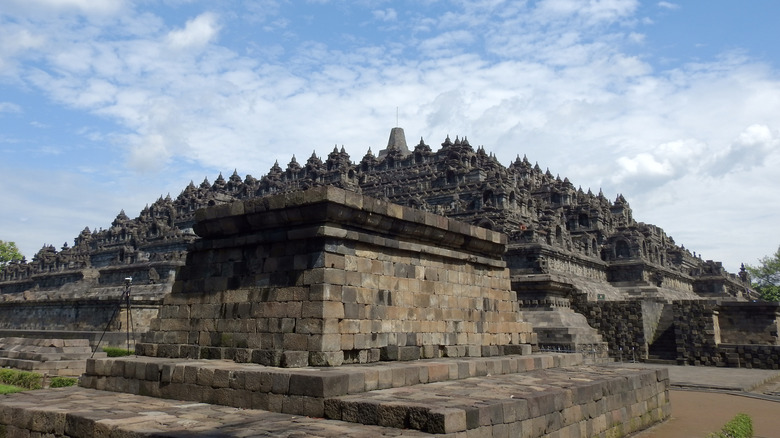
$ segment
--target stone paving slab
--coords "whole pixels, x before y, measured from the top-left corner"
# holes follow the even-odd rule
[[[665,365],[641,363],[617,363],[613,366],[636,368],[655,369],[668,369],[671,387],[749,392],[764,384],[780,377],[780,370],[698,366]]]
[[[481,377],[373,391],[369,393],[334,397],[325,401],[325,417],[365,424],[375,424],[400,428],[412,428],[434,433],[464,432],[475,429],[506,430],[510,436],[540,436],[569,428],[587,436],[595,436],[622,422],[621,431],[635,431],[668,415],[668,400],[665,393],[668,383],[668,373],[664,370],[638,370],[634,368],[580,366],[571,368],[554,368],[514,374]],[[631,423],[633,419],[647,423],[643,424]]]
[[[359,425],[338,421],[289,415],[264,411],[161,399],[136,395],[108,392],[76,387],[17,393],[0,398],[0,423],[8,426],[0,426],[0,436],[30,436],[28,431],[59,436],[106,438],[175,437],[304,437],[420,437],[428,434],[410,430],[401,430],[377,426]]]
[[[434,359],[405,362],[385,362],[328,367],[282,368],[220,360],[198,360],[146,357],[134,357],[88,360],[86,373],[81,377],[80,385],[89,388],[166,398],[218,404],[242,408],[260,409],[291,414],[321,417],[324,413],[324,398],[443,381],[451,381],[480,376],[508,374],[555,367],[574,366],[582,363],[582,354],[546,353],[540,354],[508,356]]]

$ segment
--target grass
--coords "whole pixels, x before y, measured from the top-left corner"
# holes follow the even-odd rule
[[[40,389],[42,386],[42,382],[43,378],[41,374],[33,372],[23,371],[5,368],[7,369],[0,369],[0,383],[19,387],[27,389]]]
[[[43,376],[38,373],[18,370],[8,368],[0,369],[0,394],[9,394],[29,390],[41,389],[43,382]],[[57,388],[73,386],[77,384],[78,378],[68,377],[56,376],[51,378],[49,385],[50,388]]]
[[[78,382],[78,378],[68,377],[61,377],[52,377],[49,386],[51,388],[57,388],[74,386]]]
[[[0,395],[10,394],[25,391],[27,389],[16,386],[3,384],[0,384]]]
[[[748,438],[753,437],[753,426],[751,417],[743,413],[738,414],[724,426],[720,432],[715,434],[710,434],[709,437],[714,438]]]

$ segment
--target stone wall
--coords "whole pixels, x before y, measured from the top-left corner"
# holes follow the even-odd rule
[[[674,301],[675,329],[678,356],[677,361],[681,364],[776,369],[780,368],[780,345],[776,345],[776,339],[769,345],[745,344],[745,338],[739,338],[740,330],[734,330],[733,321],[728,323],[729,317],[722,318],[720,312],[733,315],[738,313],[735,309],[743,311],[751,306],[734,306],[735,303],[729,303],[719,306],[716,301],[699,300],[701,301]],[[724,337],[727,339],[740,341],[740,343],[720,343]],[[726,321],[725,329],[720,325],[719,321]],[[737,327],[744,327],[744,322],[740,322]]]
[[[641,300],[622,301],[588,301],[582,296],[574,296],[572,300],[572,308],[585,316],[590,326],[595,328],[609,346],[609,356],[624,361],[637,360],[647,357],[647,342],[643,318],[643,308]]]
[[[675,338],[677,347],[677,359],[679,364],[717,366],[719,356],[717,351],[718,333],[716,304],[714,301],[699,300],[695,301],[675,301],[673,305]]]
[[[780,339],[778,339],[778,325],[780,321],[780,304],[776,303],[752,302],[723,302],[718,308],[718,319],[720,330],[720,342],[731,344],[753,344],[780,345]]]
[[[36,331],[101,331],[105,329],[115,311],[119,310],[108,330],[112,331],[125,331],[125,306],[118,310],[118,300],[68,300],[56,301],[52,300],[47,302],[17,303],[0,303],[0,329],[11,330]],[[137,333],[145,332],[148,328],[151,320],[157,315],[160,301],[135,300],[131,304],[133,324]]]
[[[125,331],[126,302],[122,299],[126,286],[114,286],[102,287],[93,282],[79,282],[57,290],[29,290],[19,294],[4,295],[5,301],[0,301],[0,330],[30,332],[24,337],[32,337],[39,333],[44,338],[55,337],[47,332],[58,332],[61,337],[63,332],[103,332],[116,311],[110,331]],[[164,295],[170,290],[172,284],[133,284],[130,289],[132,317],[135,332],[139,334],[148,330],[151,320],[156,317]]]
[[[222,358],[280,366],[337,365],[343,363],[440,357],[487,356],[528,350],[535,341],[530,325],[519,320],[518,306],[503,256],[507,239],[504,235],[421,211],[392,204],[333,187],[319,188],[230,204],[199,211],[195,230],[202,238],[193,245],[172,289],[139,352],[149,356]]]
[[[724,344],[718,344],[718,364],[723,366],[768,369],[780,369],[780,346],[776,345],[734,344]]]
[[[166,261],[162,262],[142,262],[129,265],[110,266],[99,270],[100,274],[98,280],[101,285],[122,285],[127,277],[132,278],[135,284],[173,283],[177,269],[184,264],[183,261]]]
[[[124,302],[118,309],[120,299],[125,291],[125,278],[133,278],[131,289],[131,306],[134,331],[139,334],[148,330],[151,320],[156,317],[164,295],[170,291],[177,267],[183,265],[183,261],[175,260],[153,261],[106,267],[101,269],[87,268],[71,271],[65,270],[36,274],[24,280],[0,283],[0,330],[26,332],[25,337],[40,336],[45,339],[54,337],[51,332],[57,332],[57,336],[64,336],[63,332],[75,332],[80,337],[88,336],[92,338],[92,332],[103,332],[116,310],[118,312],[109,331],[125,331],[126,325]]]

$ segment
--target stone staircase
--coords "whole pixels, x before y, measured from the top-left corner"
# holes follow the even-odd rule
[[[548,309],[526,309],[521,312],[522,318],[532,324],[537,337],[539,348],[544,351],[575,352],[583,354],[586,363],[604,363],[613,361],[608,355],[608,344],[597,331],[589,325],[584,315],[576,312],[570,308],[556,307]]]
[[[673,310],[671,304],[666,304],[663,309],[656,329],[654,337],[648,348],[648,357],[644,362],[660,364],[677,365],[676,357],[677,359],[676,342],[674,328],[674,319]]]
[[[0,338],[0,367],[9,367],[26,371],[32,371],[54,376],[80,376],[86,369],[86,359],[93,356],[89,341],[85,339],[35,339],[11,337],[7,338]],[[102,358],[106,356],[103,352],[94,354],[95,357]]]

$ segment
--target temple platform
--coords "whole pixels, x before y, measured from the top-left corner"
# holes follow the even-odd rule
[[[336,367],[280,368],[218,360],[196,360],[137,357],[89,360],[87,373],[80,379],[82,387],[19,393],[0,399],[0,423],[5,424],[5,436],[36,436],[48,434],[58,437],[148,437],[221,436],[234,437],[294,435],[309,436],[426,436],[430,434],[457,437],[485,436],[562,437],[624,436],[667,418],[669,414],[668,373],[665,369],[649,370],[615,366],[582,365],[581,354],[535,354],[524,356],[457,358],[347,365]]]
[[[79,376],[85,371],[86,359],[95,356],[99,358],[107,357],[105,353],[101,352],[97,353],[93,352],[87,339],[34,339],[9,337],[11,338],[0,338],[0,367],[9,367],[21,370],[36,372],[50,376]]]

